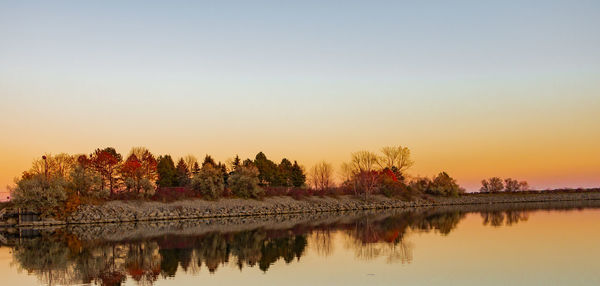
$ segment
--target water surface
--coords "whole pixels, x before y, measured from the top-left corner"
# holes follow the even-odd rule
[[[229,222],[216,220],[190,221],[183,223],[168,222],[157,224],[86,226],[48,230],[31,230],[14,233],[4,232],[5,241],[0,250],[0,270],[3,285],[75,284],[128,285],[420,285],[600,285],[600,209],[594,207],[578,208],[523,206],[444,208],[403,211],[370,212],[268,218]]]

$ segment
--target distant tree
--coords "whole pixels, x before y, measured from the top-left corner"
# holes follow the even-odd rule
[[[116,176],[119,165],[122,160],[121,154],[117,153],[115,149],[111,147],[108,147],[104,149],[96,149],[95,152],[90,155],[91,159],[92,165],[101,175],[103,177],[102,190],[106,186],[105,182],[108,182],[110,192],[111,196],[115,191],[115,187],[118,178]]]
[[[172,159],[170,155],[167,155],[159,157],[158,162],[157,168],[158,174],[158,178],[157,185],[160,187],[173,187],[177,185],[177,173],[176,168]]]
[[[399,177],[404,177],[404,173],[415,163],[411,159],[410,155],[410,151],[407,147],[397,146],[388,146],[381,149],[383,155],[379,157],[379,165],[383,168],[389,168],[393,172],[394,172],[397,178],[400,179]]]
[[[295,187],[301,187],[305,185],[306,177],[304,173],[304,171],[301,166],[298,165],[297,161],[294,161],[294,163],[292,166],[290,174],[291,184]]]
[[[506,178],[504,182],[505,182],[504,187],[506,192],[514,192],[519,190],[519,182],[516,180],[510,178]]]
[[[310,174],[310,182],[314,189],[319,190],[326,190],[330,189],[333,185],[333,169],[332,165],[324,161],[318,163],[311,169]]]
[[[276,184],[277,180],[277,165],[273,161],[269,160],[263,152],[259,152],[255,157],[254,164],[257,168],[259,172],[259,179],[262,186],[272,186]]]
[[[176,176],[177,186],[184,187],[190,184],[190,174],[189,169],[186,163],[183,158],[178,161],[176,168]]]
[[[482,192],[492,192],[490,193],[498,192],[502,191],[504,188],[503,180],[498,177],[492,177],[492,178],[481,180],[482,186],[480,190]]]
[[[233,193],[235,195],[242,198],[257,198],[261,196],[264,192],[259,186],[259,182],[258,175],[259,173],[257,168],[253,166],[239,166],[236,170],[232,172],[227,181],[229,187]]]
[[[210,155],[206,155],[202,164],[202,168],[203,168],[208,165],[211,165],[212,167],[216,167],[217,164],[216,164],[214,160]]]

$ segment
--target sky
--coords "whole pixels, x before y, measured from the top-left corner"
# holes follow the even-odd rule
[[[261,150],[276,162],[287,156],[308,168],[324,159],[337,167],[356,150],[378,151],[382,146],[399,145],[410,147],[415,164],[409,171],[410,175],[430,176],[445,170],[469,190],[477,190],[482,178],[497,176],[527,180],[533,188],[584,187],[600,186],[600,113],[600,1],[134,1],[0,1],[0,192],[44,153],[89,153],[97,148],[112,146],[125,155],[132,146],[146,146],[155,154],[170,154],[177,158],[190,153],[200,158],[209,153],[221,162],[235,156],[252,157]]]

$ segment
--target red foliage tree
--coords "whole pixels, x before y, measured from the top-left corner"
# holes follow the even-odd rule
[[[135,154],[131,154],[123,164],[121,167],[121,176],[125,179],[132,179],[134,183],[133,185],[128,185],[129,191],[133,190],[139,193],[140,187],[140,182],[144,175],[145,171],[142,167],[142,163],[139,160]]]
[[[94,153],[90,155],[91,159],[91,163],[94,168],[102,175],[103,179],[102,184],[102,188],[104,189],[106,180],[108,181],[111,195],[115,194],[114,193],[116,180],[115,174],[119,164],[122,160],[121,155],[117,153],[115,149],[110,147],[103,149],[96,149]]]

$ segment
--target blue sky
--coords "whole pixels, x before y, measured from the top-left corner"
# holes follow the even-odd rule
[[[594,147],[600,135],[597,129],[600,85],[600,1],[115,1],[0,1],[0,127],[13,139],[0,143],[0,157],[20,156],[0,163],[0,183],[7,182],[41,152],[86,152],[102,145],[118,146],[126,153],[130,146],[145,145],[156,152],[171,152],[177,155],[210,153],[223,160],[237,152],[250,156],[261,150],[275,157],[296,157],[308,167],[318,160],[326,159],[337,165],[353,151],[397,144],[413,148],[417,162],[414,174],[431,175],[441,169],[450,170],[466,185],[476,185],[479,178],[495,175],[524,176],[540,186],[596,185],[600,154]],[[552,153],[568,149],[554,161]]]

